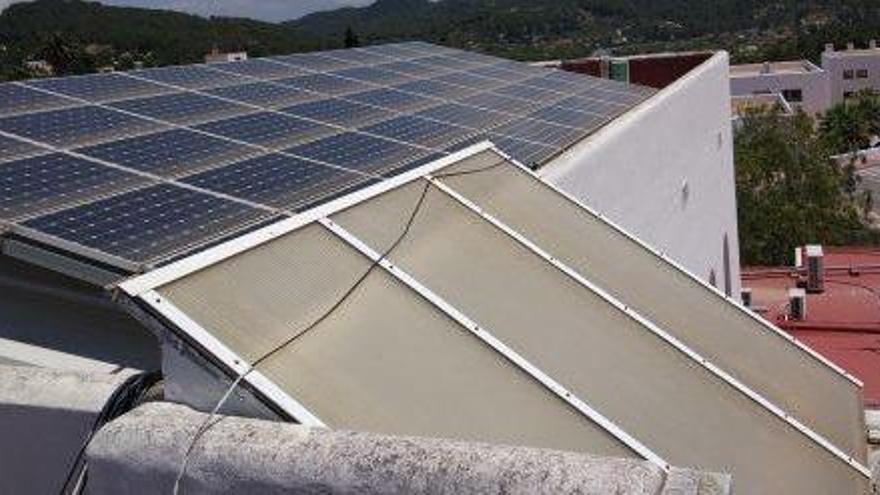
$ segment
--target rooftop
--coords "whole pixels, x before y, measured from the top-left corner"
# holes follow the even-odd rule
[[[759,267],[743,269],[743,287],[751,289],[754,309],[770,321],[864,381],[865,402],[868,407],[880,408],[880,340],[880,249],[853,247],[825,247],[824,254],[825,283],[823,293],[807,293],[806,318],[797,322],[790,317],[788,289],[794,288],[805,275],[804,269],[789,267]]]
[[[764,75],[783,74],[806,74],[820,72],[822,70],[812,63],[806,60],[799,60],[795,61],[784,61],[750,64],[732,65],[730,68],[730,75],[732,78],[745,77],[752,77]]]

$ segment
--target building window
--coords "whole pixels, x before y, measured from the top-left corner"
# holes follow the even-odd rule
[[[785,100],[791,103],[799,103],[803,101],[802,89],[787,89],[782,91],[782,95]]]
[[[848,79],[852,79],[854,78],[854,74],[852,69],[848,69],[843,71],[843,79],[847,80]]]
[[[868,77],[868,70],[866,69],[860,69],[856,71],[856,77],[860,79],[864,79]]]

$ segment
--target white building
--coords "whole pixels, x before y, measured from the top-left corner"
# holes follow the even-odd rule
[[[248,59],[247,52],[242,51],[238,52],[221,52],[216,47],[210,52],[204,56],[205,63],[212,63],[235,62],[243,61]]]
[[[806,60],[797,61],[769,62],[758,64],[735,65],[730,67],[730,93],[735,96],[767,95],[780,94],[792,107],[799,108],[812,115],[823,112],[831,105],[831,92],[829,79],[825,70]]]
[[[880,90],[880,51],[877,47],[875,41],[871,40],[868,47],[864,49],[856,49],[852,43],[848,44],[847,49],[842,51],[835,50],[834,44],[828,44],[822,55],[822,66],[830,81],[831,101],[832,105],[843,101],[860,90],[869,89]]]
[[[828,44],[822,54],[821,68],[806,60],[769,62],[731,66],[730,72],[731,95],[743,97],[766,94],[780,94],[792,107],[799,108],[812,115],[823,113],[832,106],[841,103],[860,90],[870,89],[880,92],[880,50],[872,39],[865,49],[856,49],[853,43],[849,43],[845,50],[835,50],[834,44]]]

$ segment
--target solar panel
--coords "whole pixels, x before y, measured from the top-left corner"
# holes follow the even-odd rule
[[[314,71],[326,71],[339,69],[359,65],[354,62],[342,60],[317,54],[309,53],[307,54],[297,54],[269,57],[268,59],[274,61]]]
[[[384,70],[396,72],[409,75],[418,78],[425,78],[437,74],[441,74],[449,72],[451,70],[433,65],[421,64],[416,60],[410,61],[400,61],[378,65],[376,68]]]
[[[384,44],[380,45],[376,45],[361,47],[357,50],[360,52],[366,52],[395,58],[396,59],[404,60],[416,58],[424,56],[422,52],[410,49],[401,44]]]
[[[473,134],[474,131],[461,127],[408,115],[404,115],[363,128],[364,132],[390,138],[396,140],[433,148],[446,148],[451,144],[462,140]]]
[[[248,59],[248,60],[206,64],[208,68],[264,79],[274,79],[286,77],[291,77],[304,74],[305,70],[284,64],[271,61],[267,59]]]
[[[520,71],[512,70],[492,65],[475,67],[468,70],[469,74],[497,79],[508,82],[517,82],[529,78],[530,76]]]
[[[121,101],[110,104],[116,108],[152,118],[183,125],[189,125],[247,113],[256,111],[250,107],[233,103],[217,98],[194,93],[186,92]]]
[[[491,128],[514,118],[512,115],[499,113],[484,109],[480,109],[454,103],[446,103],[418,112],[416,115],[481,130]]]
[[[445,68],[445,69],[458,70],[466,70],[482,65],[480,64],[443,55],[435,55],[418,59],[418,62],[422,64],[432,65]]]
[[[383,88],[345,96],[347,100],[352,100],[361,103],[386,108],[397,111],[410,111],[420,109],[438,104],[439,100],[427,98],[416,94],[403,92],[391,89],[385,89]]]
[[[507,96],[538,102],[547,103],[562,99],[567,95],[556,92],[519,83],[494,89],[493,92]]]
[[[433,80],[480,90],[490,89],[506,85],[507,82],[491,78],[482,77],[464,72],[454,72],[435,77]]]
[[[484,92],[475,94],[466,95],[457,101],[463,105],[489,109],[498,109],[508,113],[523,115],[536,110],[541,107],[541,103],[518,99],[490,92]]]
[[[43,149],[34,145],[15,139],[0,135],[0,162],[7,161],[11,159],[27,156],[39,153],[44,150]]]
[[[201,124],[196,128],[210,133],[253,144],[276,148],[280,148],[301,143],[334,133],[338,131],[332,127],[282,114],[266,112],[262,112]]]
[[[79,105],[81,104],[74,100],[46,93],[12,83],[2,83],[0,86],[0,117],[26,112],[35,112]]]
[[[204,92],[225,98],[268,108],[276,108],[321,98],[318,94],[274,83],[264,82],[257,82],[248,84],[209,89]]]
[[[323,56],[352,63],[358,65],[373,65],[393,61],[394,58],[372,51],[367,51],[359,49],[341,49],[321,52]]]
[[[191,174],[207,168],[218,167],[230,162],[261,153],[257,148],[244,146],[224,139],[216,138],[200,133],[182,129],[174,129],[166,131],[130,138],[78,149],[77,152],[109,162],[166,177],[175,177]]]
[[[187,178],[183,181],[198,187],[269,205],[281,209],[300,211],[310,208],[336,197],[356,187],[372,180],[362,175],[280,154],[268,154],[204,172]]]
[[[383,174],[409,164],[422,162],[427,158],[436,155],[428,151],[387,140],[358,133],[348,132],[286,150],[290,153],[306,158],[362,172],[374,174]]]
[[[529,119],[519,119],[492,129],[493,133],[505,136],[512,137],[557,147],[561,147],[569,144],[585,134],[585,131],[553,124],[547,122]]]
[[[527,85],[558,92],[570,94],[574,92],[571,84],[565,81],[544,76],[540,77],[535,77],[523,80],[521,84]]]
[[[416,80],[411,82],[395,85],[394,88],[402,91],[414,93],[435,98],[441,98],[458,97],[476,92],[477,90],[431,80]]]
[[[311,75],[282,79],[277,81],[278,83],[297,88],[311,91],[327,95],[340,95],[373,89],[377,86],[367,83],[326,74],[311,74]]]
[[[130,72],[135,76],[166,84],[189,89],[201,89],[236,84],[243,84],[251,81],[247,78],[237,75],[210,69],[206,66],[173,66],[167,67],[147,69]]]
[[[602,116],[573,110],[560,106],[548,106],[527,115],[531,118],[582,129],[588,129],[593,128],[601,124],[606,119]]]
[[[305,103],[282,109],[283,112],[340,126],[352,128],[387,119],[395,115],[389,111],[358,103],[337,99],[328,99]]]
[[[79,146],[142,133],[161,128],[159,124],[122,113],[94,106],[83,106],[0,118],[0,130],[59,147]]]
[[[23,225],[41,233],[135,262],[157,262],[185,249],[211,242],[249,228],[276,216],[266,212],[235,202],[199,192],[166,184],[159,184],[149,187],[115,196],[29,220]]]
[[[333,72],[332,75],[338,76],[381,85],[388,85],[410,81],[413,78],[401,73],[384,70],[373,67],[354,67]]]
[[[553,104],[559,106],[579,111],[585,111],[598,114],[607,115],[616,115],[629,108],[627,105],[619,103],[601,100],[583,96],[571,96],[558,101]]]
[[[509,155],[514,157],[522,164],[530,167],[534,167],[546,160],[560,151],[561,148],[543,145],[537,143],[524,141],[519,139],[502,136],[490,133],[484,138],[491,140],[496,146]]]
[[[8,162],[0,163],[0,218],[7,220],[17,220],[125,190],[149,184],[151,181],[142,177],[96,163],[60,153],[52,153]]]
[[[137,79],[121,74],[112,73],[77,76],[65,78],[52,78],[28,81],[27,85],[57,93],[98,103],[136,97],[161,94],[174,91],[166,87]]]

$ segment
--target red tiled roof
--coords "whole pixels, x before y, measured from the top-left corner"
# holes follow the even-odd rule
[[[880,249],[852,248],[832,248],[824,247],[825,284],[823,294],[807,294],[807,318],[803,321],[788,320],[787,290],[796,286],[798,279],[804,277],[805,272],[792,267],[762,268],[745,268],[742,273],[742,287],[752,289],[752,307],[767,319],[856,376],[865,383],[864,395],[867,407],[880,408]]]

